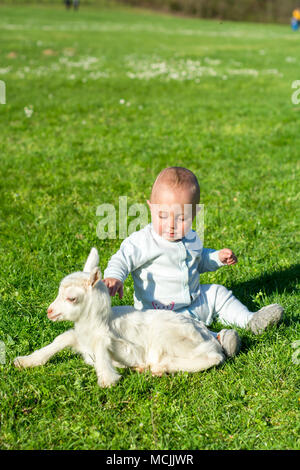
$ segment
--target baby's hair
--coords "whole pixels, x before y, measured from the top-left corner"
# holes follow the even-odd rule
[[[188,189],[191,191],[193,203],[198,204],[200,200],[200,189],[198,181],[196,177],[193,172],[183,167],[177,167],[169,167],[162,170],[157,177],[152,187],[151,196],[151,202],[155,198],[155,194],[158,188],[158,185],[163,184],[172,188],[177,188]]]

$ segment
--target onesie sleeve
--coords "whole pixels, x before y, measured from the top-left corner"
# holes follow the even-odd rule
[[[134,269],[135,263],[135,250],[129,239],[125,239],[121,244],[119,249],[111,258],[108,263],[107,267],[104,272],[104,278],[114,278],[119,279],[123,284],[129,273]]]
[[[145,236],[141,234],[139,236],[137,231],[121,243],[119,250],[112,256],[108,263],[107,267],[104,272],[104,278],[115,278],[120,280],[123,284],[125,280],[130,273],[141,266],[145,261]]]
[[[225,264],[220,261],[218,256],[219,250],[216,250],[207,248],[203,248],[202,250],[201,257],[198,267],[199,274],[200,273],[202,273],[211,271],[215,271]]]

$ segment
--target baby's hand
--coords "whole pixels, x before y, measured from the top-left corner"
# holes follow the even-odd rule
[[[113,278],[105,278],[107,279],[103,279],[103,283],[106,285],[109,290],[110,297],[111,296],[116,296],[114,295],[118,292],[120,300],[123,296],[123,284],[120,280]]]
[[[236,255],[230,249],[226,248],[222,249],[218,253],[220,261],[224,264],[231,265],[236,264],[238,260],[237,259]]]

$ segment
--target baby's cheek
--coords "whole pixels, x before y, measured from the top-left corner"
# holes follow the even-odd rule
[[[160,234],[161,234],[164,228],[164,223],[160,218],[157,222],[156,220],[156,228],[159,233]]]
[[[164,233],[165,229],[165,228],[164,224],[160,223],[158,229],[159,236],[160,235],[162,235]]]
[[[181,233],[182,235],[186,235],[190,229],[191,228],[190,224],[182,224],[181,229]]]

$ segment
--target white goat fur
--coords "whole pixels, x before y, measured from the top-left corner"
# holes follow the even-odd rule
[[[98,267],[99,257],[96,249],[92,248],[84,268],[84,272],[76,272],[65,277],[60,284],[58,296],[48,308],[48,316],[52,321],[65,320],[74,321],[74,327],[56,337],[52,343],[26,356],[17,357],[13,363],[18,367],[32,367],[45,364],[54,354],[67,347],[71,347],[77,352],[81,353],[86,363],[94,366],[97,374],[99,387],[112,386],[120,377],[115,368],[131,367],[141,371],[149,368],[153,375],[161,375],[166,372],[171,373],[181,371],[195,372],[219,365],[226,359],[221,345],[210,332],[203,323],[186,316],[166,310],[150,310],[138,311],[130,306],[112,307],[107,287],[101,280],[101,274]]]

